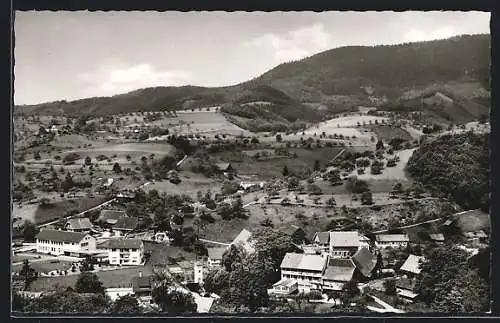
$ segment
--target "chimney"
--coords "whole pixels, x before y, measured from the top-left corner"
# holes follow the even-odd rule
[[[139,271],[139,277],[142,277],[142,271]]]

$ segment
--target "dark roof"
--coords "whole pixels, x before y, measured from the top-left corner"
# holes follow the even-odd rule
[[[88,234],[84,233],[80,233],[58,230],[44,229],[37,234],[37,239],[44,240],[64,242],[71,243],[78,243]]]
[[[351,259],[344,259],[330,258],[327,265],[325,272],[323,275],[324,279],[339,281],[344,281],[346,282],[351,280],[353,276],[355,268],[356,268],[354,264]]]
[[[130,217],[124,216],[120,218],[119,218],[117,223],[114,225],[114,229],[133,230],[137,227],[138,223],[138,218],[134,217]]]
[[[329,244],[330,234],[330,232],[318,232],[314,235],[317,236],[319,240],[319,244]]]
[[[143,277],[135,276],[137,277],[133,277],[131,281],[134,293],[137,292],[151,291],[152,289],[153,282],[154,276],[141,276]]]
[[[126,212],[125,211],[117,210],[102,210],[100,213],[99,220],[111,223],[111,224],[115,224],[121,217],[127,216]],[[107,221],[110,220],[112,221]]]
[[[137,239],[129,239],[117,238],[113,238],[105,241],[99,245],[100,248],[115,249],[137,249],[141,247],[142,241],[143,240]]]
[[[93,226],[89,218],[83,217],[85,218],[77,218],[69,219],[66,223],[66,228],[68,228],[74,230],[91,229]]]
[[[352,258],[353,263],[354,263],[360,272],[366,277],[370,277],[372,271],[375,267],[377,262],[377,257],[370,252],[367,248],[363,247],[355,253]]]
[[[396,281],[396,287],[399,288],[411,291],[414,291],[416,286],[416,279],[402,278],[397,280]]]

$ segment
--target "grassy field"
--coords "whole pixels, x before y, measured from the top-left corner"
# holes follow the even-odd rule
[[[457,215],[457,223],[463,232],[470,232],[474,231],[483,230],[489,231],[491,226],[490,221],[490,214],[479,211],[474,211],[468,212],[462,215]]]
[[[377,125],[379,126],[374,126],[370,127],[370,130],[374,132],[376,135],[378,140],[379,139],[385,141],[383,142],[388,142],[393,139],[398,138],[404,139],[405,140],[410,141],[413,139],[409,132],[403,129],[398,127],[389,126],[385,126]]]
[[[128,286],[131,282],[132,278],[139,275],[139,271],[146,275],[152,275],[152,270],[147,265],[142,267],[137,267],[120,269],[109,271],[102,271],[96,273],[105,288],[112,287]],[[74,288],[79,275],[69,275],[71,276],[43,277],[39,278],[30,285],[29,290],[32,291],[44,291],[55,290],[57,286],[64,288],[70,287]]]
[[[23,255],[15,254],[11,256],[11,262],[13,263],[20,262],[26,260],[37,259],[37,256],[33,255]]]
[[[167,180],[153,182],[143,187],[144,191],[149,191],[155,188],[159,193],[164,192],[168,194],[185,194],[191,196],[192,198],[196,198],[196,193],[201,190],[204,194],[209,189],[213,192],[219,192],[222,184],[204,176],[204,175],[191,172],[187,170],[179,172],[179,177],[182,181],[178,184],[174,184]]]
[[[83,198],[75,200],[65,200],[51,204],[49,204],[45,207],[39,206],[35,212],[34,217],[34,221],[36,224],[40,224],[61,218],[65,215],[66,212],[75,208],[78,212],[82,212],[88,209],[103,203],[105,199],[101,197],[97,197],[95,198]]]
[[[52,260],[48,260],[46,261],[42,261],[30,262],[30,266],[38,272],[41,273],[46,273],[55,270],[68,270],[72,267],[72,262],[60,260],[57,261],[59,262],[52,262]],[[17,265],[13,265],[12,268],[12,272],[20,272],[23,266],[23,264],[19,264]]]
[[[321,165],[323,165],[334,157],[343,149],[335,146],[334,148],[305,149],[299,148],[293,148],[289,149],[290,153],[296,153],[298,158],[283,158],[258,161],[247,156],[248,152],[247,150],[244,154],[237,152],[230,152],[226,151],[212,155],[218,157],[225,161],[231,162],[239,175],[250,176],[254,176],[260,179],[264,179],[271,178],[275,176],[282,176],[282,172],[285,165],[287,166],[290,172],[296,171],[299,172],[309,168],[312,170],[315,160],[319,160]]]
[[[56,147],[69,148],[75,149],[79,147],[83,147],[85,145],[92,145],[92,147],[98,147],[105,146],[107,143],[99,141],[90,139],[85,136],[76,134],[72,134],[70,135],[66,135],[56,136],[52,144]]]
[[[158,244],[146,242],[145,245],[145,251],[151,252],[151,255],[146,264],[147,268],[151,268],[156,265],[165,265],[169,263],[169,258],[176,259],[195,260],[196,256],[194,253],[185,251],[182,247],[170,246],[162,244]]]

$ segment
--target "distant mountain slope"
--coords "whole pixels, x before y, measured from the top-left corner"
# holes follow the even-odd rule
[[[385,46],[354,46],[332,49],[295,62],[282,64],[255,79],[231,87],[209,88],[192,86],[147,88],[106,98],[91,98],[69,102],[60,101],[30,106],[16,107],[16,112],[46,114],[87,114],[101,115],[137,111],[153,111],[169,108],[177,109],[228,104],[239,107],[239,111],[249,103],[260,102],[255,109],[262,109],[269,103],[264,112],[274,114],[276,119],[297,120],[317,120],[320,112],[311,107],[320,104],[327,113],[343,111],[353,106],[371,104],[374,98],[388,105],[411,103],[415,98],[403,99],[404,95],[416,89],[425,92],[426,96],[439,92],[452,98],[454,102],[444,114],[448,115],[459,114],[457,122],[474,118],[489,108],[490,35],[465,35],[444,40]],[[475,84],[473,89],[462,84]],[[483,94],[477,96],[472,94],[479,91]],[[433,89],[429,95],[429,88]]]

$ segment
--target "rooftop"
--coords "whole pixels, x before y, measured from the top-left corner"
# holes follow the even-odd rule
[[[101,244],[100,243],[99,248],[112,249],[138,249],[140,248],[142,244],[142,240],[136,239],[135,239],[134,239],[112,238],[105,241]]]
[[[153,281],[154,276],[135,276],[137,277],[133,277],[131,281],[134,293],[135,292],[149,291],[152,289]]]
[[[330,238],[330,232],[316,232],[314,237],[313,240],[318,240],[318,243],[322,245],[326,245],[329,244]]]
[[[352,278],[356,267],[351,259],[344,259],[330,258],[324,274],[323,273],[323,278],[329,280],[349,282]]]
[[[78,230],[91,229],[93,226],[89,218],[83,217],[85,218],[75,218],[67,220],[66,224],[66,228],[68,228],[72,230]]]
[[[116,224],[121,217],[127,216],[126,212],[121,210],[102,210],[100,213],[99,220],[107,222],[111,224]]]
[[[327,258],[320,255],[305,254],[291,253],[287,253],[284,258],[282,262],[280,267],[283,269],[289,269],[302,270],[317,271],[322,272],[324,268]]]
[[[416,274],[420,274],[421,271],[420,266],[420,262],[424,261],[425,258],[423,256],[419,256],[413,255],[410,254],[406,260],[401,267],[400,270]]]
[[[390,242],[394,241],[399,242],[408,242],[409,240],[409,238],[407,234],[379,234],[377,235],[376,236],[376,241],[381,242]]]
[[[246,229],[242,229],[242,230],[233,241],[231,244],[238,244],[242,246],[246,251],[250,253],[254,251],[254,249],[251,243],[251,236],[252,236],[251,232]]]
[[[434,241],[444,241],[445,239],[443,233],[431,233],[433,234],[429,234],[430,239]]]
[[[367,248],[364,247],[359,250],[353,255],[352,260],[353,262],[361,273],[366,277],[370,277],[372,271],[375,267],[377,263],[377,257],[370,252]]]
[[[46,229],[42,229],[37,236],[37,239],[43,240],[63,242],[70,243],[78,243],[88,234],[82,233],[73,232],[58,230]]]
[[[208,253],[208,257],[213,260],[221,260],[224,253],[227,249],[228,248],[222,247],[215,247],[211,248],[207,248]]]
[[[133,230],[137,227],[138,223],[138,218],[134,217],[133,217],[124,216],[120,217],[114,226],[115,229],[128,230]]]
[[[358,247],[359,245],[359,236],[357,231],[334,231],[330,232],[330,246],[333,247]]]

